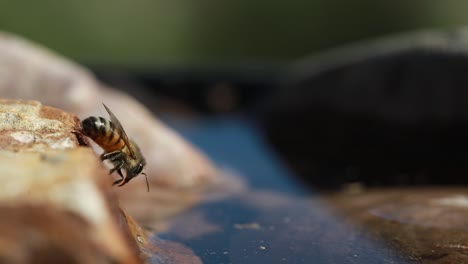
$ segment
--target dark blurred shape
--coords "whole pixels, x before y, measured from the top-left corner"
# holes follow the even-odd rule
[[[336,187],[347,181],[360,181],[372,185],[401,184],[459,184],[468,182],[465,172],[468,167],[467,159],[468,143],[468,40],[462,31],[449,33],[425,32],[358,45],[307,59],[293,66],[279,90],[271,96],[260,112],[267,137],[297,172],[315,186]]]
[[[131,94],[154,111],[179,112],[191,112],[209,115],[230,113],[247,112],[252,110],[258,102],[263,100],[276,84],[281,76],[282,68],[277,65],[273,66],[259,65],[252,66],[247,64],[235,66],[187,67],[175,67],[139,69],[119,68],[95,65],[91,67],[98,78],[107,83],[126,91]]]

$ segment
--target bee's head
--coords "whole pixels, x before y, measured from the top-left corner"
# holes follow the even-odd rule
[[[136,176],[140,174],[142,171],[144,167],[144,163],[142,162],[138,164],[132,171],[132,175]]]
[[[147,190],[149,193],[149,185],[147,175],[146,173],[142,173],[142,171],[145,165],[146,165],[144,160],[138,164],[132,171],[132,178],[140,174],[140,173],[144,175],[146,179],[147,186]]]

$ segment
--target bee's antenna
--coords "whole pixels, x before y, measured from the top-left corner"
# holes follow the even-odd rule
[[[143,174],[145,176],[147,187],[147,192],[149,192],[149,184],[147,174],[143,172],[144,173],[140,173]]]

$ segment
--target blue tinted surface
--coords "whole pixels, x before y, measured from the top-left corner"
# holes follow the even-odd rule
[[[254,125],[239,117],[223,117],[221,118],[210,118],[198,120],[195,122],[184,122],[184,120],[164,119],[168,124],[179,132],[184,137],[204,151],[218,166],[232,169],[248,179],[249,184],[253,187],[273,189],[277,191],[299,194],[305,194],[306,190],[295,178],[292,171],[289,170],[263,138]]]
[[[253,125],[239,117],[224,117],[192,121],[168,118],[163,120],[177,130],[180,134],[203,150],[218,166],[230,168],[247,179],[250,185],[249,189],[238,195],[221,200],[206,202],[178,216],[173,220],[172,229],[163,234],[158,234],[158,238],[185,244],[205,263],[241,263],[245,264],[256,263],[408,263],[406,258],[397,252],[384,246],[380,241],[369,236],[363,230],[343,221],[330,211],[329,205],[299,183],[267,144]],[[187,237],[190,228],[201,229],[205,226],[215,227],[211,231]],[[255,227],[241,228],[252,223]]]

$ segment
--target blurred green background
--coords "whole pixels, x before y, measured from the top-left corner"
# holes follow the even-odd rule
[[[53,0],[37,1],[3,0],[0,4],[0,29],[15,33],[42,44],[81,63],[88,64],[138,66],[177,64],[225,64],[242,62],[283,63],[332,47],[355,41],[399,32],[430,28],[447,29],[463,26],[468,22],[468,2],[455,0],[445,1],[413,0],[384,1],[366,0],[359,1],[301,0],[279,1],[255,0],[220,1],[212,0],[161,0],[65,1]]]

